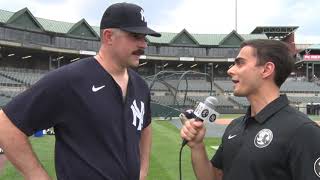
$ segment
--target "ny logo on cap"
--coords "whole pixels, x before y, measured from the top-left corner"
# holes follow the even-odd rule
[[[143,9],[142,8],[140,12],[141,18],[141,20],[144,22],[146,22],[146,19],[145,18]]]

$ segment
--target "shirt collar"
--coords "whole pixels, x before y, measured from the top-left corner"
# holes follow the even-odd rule
[[[289,103],[288,99],[286,95],[279,95],[281,96],[274,100],[265,107],[254,117],[253,118],[258,122],[261,124],[268,120],[268,119],[283,108],[289,104]],[[246,119],[251,117],[251,106],[250,106],[247,111],[246,115]]]

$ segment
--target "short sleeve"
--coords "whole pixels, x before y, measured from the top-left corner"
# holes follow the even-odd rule
[[[57,123],[57,118],[59,114],[64,108],[64,104],[63,99],[61,94],[66,92],[64,89],[65,83],[65,79],[60,71],[52,71],[41,79],[36,83],[28,89],[18,95],[11,100],[7,105],[3,107],[3,110],[12,122],[18,128],[27,135],[30,136],[36,131],[49,128],[53,126]]]
[[[151,112],[151,108],[150,103],[151,99],[149,89],[148,92],[148,96],[146,105],[145,110],[146,110],[145,113],[145,122],[143,126],[144,128],[148,127],[151,122],[152,116]]]
[[[304,179],[313,180],[320,180],[320,128],[317,124],[313,123],[307,123],[300,127],[296,132],[291,141],[289,148],[289,161],[290,169],[292,176],[294,180],[300,180]]]
[[[223,147],[221,143],[218,149],[214,155],[211,160],[212,165],[217,168],[220,169],[224,168],[223,167],[222,160],[222,155]]]

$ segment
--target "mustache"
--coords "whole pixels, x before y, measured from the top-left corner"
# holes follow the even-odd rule
[[[143,55],[145,53],[143,49],[139,49],[135,51],[134,50],[132,54],[137,55]]]

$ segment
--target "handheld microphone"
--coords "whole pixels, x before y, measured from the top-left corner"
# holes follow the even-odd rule
[[[210,96],[208,97],[207,97],[203,103],[201,101],[198,105],[194,111],[192,113],[192,110],[188,110],[184,113],[181,113],[179,116],[180,119],[183,124],[188,119],[195,118],[196,121],[209,122],[214,122],[219,114],[219,113],[214,110],[214,107],[217,103],[218,105],[218,100],[214,97]],[[188,141],[184,139],[182,143],[182,146],[185,146],[188,142]]]

